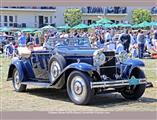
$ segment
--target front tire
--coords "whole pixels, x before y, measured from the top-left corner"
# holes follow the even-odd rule
[[[136,100],[140,98],[144,93],[146,88],[146,85],[144,84],[139,84],[141,85],[131,86],[125,88],[121,91],[121,95],[126,99],[131,100]],[[139,71],[134,71],[131,75],[130,77],[141,78],[145,78],[144,72],[141,70]]]
[[[17,69],[15,68],[13,72],[13,81],[12,79],[13,86],[16,92],[22,92],[26,91],[26,85],[21,84],[21,82],[19,78],[20,78],[19,75],[19,73]]]
[[[68,78],[67,83],[67,92],[69,96],[69,97],[75,104],[82,105],[88,104],[93,94],[93,90],[91,89],[90,84],[91,78],[86,74],[82,72],[77,71],[73,71]]]

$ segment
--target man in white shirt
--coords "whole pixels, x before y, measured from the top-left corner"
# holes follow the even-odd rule
[[[105,34],[105,41],[108,42],[112,40],[112,38],[109,30],[107,30]]]

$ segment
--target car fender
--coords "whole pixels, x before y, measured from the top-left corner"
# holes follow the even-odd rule
[[[76,70],[84,72],[89,72],[87,73],[92,72],[93,72],[97,73],[96,69],[97,68],[89,64],[85,63],[74,63],[69,65],[65,68],[64,69],[60,75],[58,76],[53,84],[54,86],[57,85],[56,88],[59,86],[63,86],[63,83],[65,83],[65,76],[64,77],[64,79],[59,79],[64,75],[65,75],[65,73],[68,73],[68,75],[72,72],[70,71]],[[56,83],[61,83],[59,85]]]
[[[134,69],[138,69],[141,70],[140,67],[144,67],[145,65],[143,61],[135,59],[128,59],[128,60],[124,62],[119,65],[118,66],[119,69],[121,69],[121,64],[123,66],[122,69],[123,69],[123,73],[122,77],[125,78],[127,78],[128,79],[131,74],[131,73]]]
[[[31,66],[28,60],[21,60],[18,58],[14,58],[12,61],[11,66],[10,64],[8,75],[8,79],[6,80],[11,80],[12,79],[13,71],[15,68],[17,69],[20,75],[19,75],[21,82],[23,80],[24,81],[28,79],[29,78],[35,78],[35,76]]]
[[[137,67],[133,66],[132,66],[129,71],[129,77],[130,77],[132,72],[135,70],[138,72],[141,72],[141,70],[144,74],[144,71],[140,69],[140,68],[136,66]]]
[[[143,61],[135,59],[129,59],[123,63],[129,65],[133,66],[144,67],[145,65]]]
[[[24,68],[23,64],[21,60],[17,59],[16,60],[14,59],[10,65],[8,73],[8,77],[7,80],[12,80],[13,74],[14,69],[16,68],[18,71],[20,75],[19,76],[20,78],[18,79],[23,80],[24,79],[24,75],[25,71],[23,68]]]
[[[65,71],[72,68],[78,70],[85,72],[95,71],[96,69],[97,68],[87,63],[74,63],[72,64],[71,64],[65,68]]]

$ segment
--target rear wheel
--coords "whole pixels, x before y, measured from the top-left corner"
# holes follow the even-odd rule
[[[88,104],[93,94],[93,90],[91,89],[90,84],[91,78],[86,74],[82,72],[77,71],[73,71],[68,78],[67,83],[67,90],[69,97],[75,104],[82,105]]]
[[[133,86],[135,85],[129,86],[125,88],[121,91],[121,95],[126,99],[132,100],[136,100],[140,98],[143,94],[145,91],[146,85],[145,84],[141,84],[139,85]],[[145,78],[145,76],[143,72],[144,71],[139,70],[141,71],[136,72],[138,71],[133,72],[130,77],[141,78]]]
[[[13,81],[13,86],[15,90],[15,91],[20,92],[24,92],[26,89],[26,85],[21,84],[21,80],[20,79],[18,70],[15,68],[13,72],[13,79],[12,83]]]

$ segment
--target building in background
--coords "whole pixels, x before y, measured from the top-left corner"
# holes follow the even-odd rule
[[[82,17],[83,23],[89,24],[93,23],[103,17],[106,17],[113,21],[115,23],[129,23],[133,22],[131,20],[132,10],[139,8],[139,7],[117,7],[119,6],[111,7],[95,7],[89,6],[83,7],[73,6],[67,7],[69,6],[60,6],[56,7],[52,6],[51,7],[43,6],[39,7],[33,6],[35,7],[19,6],[14,6],[10,7],[5,6],[1,7],[0,22],[0,27],[18,27],[23,28],[27,27],[34,28],[42,27],[49,24],[55,26],[60,26],[65,24],[64,21],[64,11],[68,8],[80,8],[83,14],[83,19]],[[157,21],[157,8],[155,7],[147,6],[149,7],[141,7],[143,9],[147,9],[151,11],[153,21]]]

